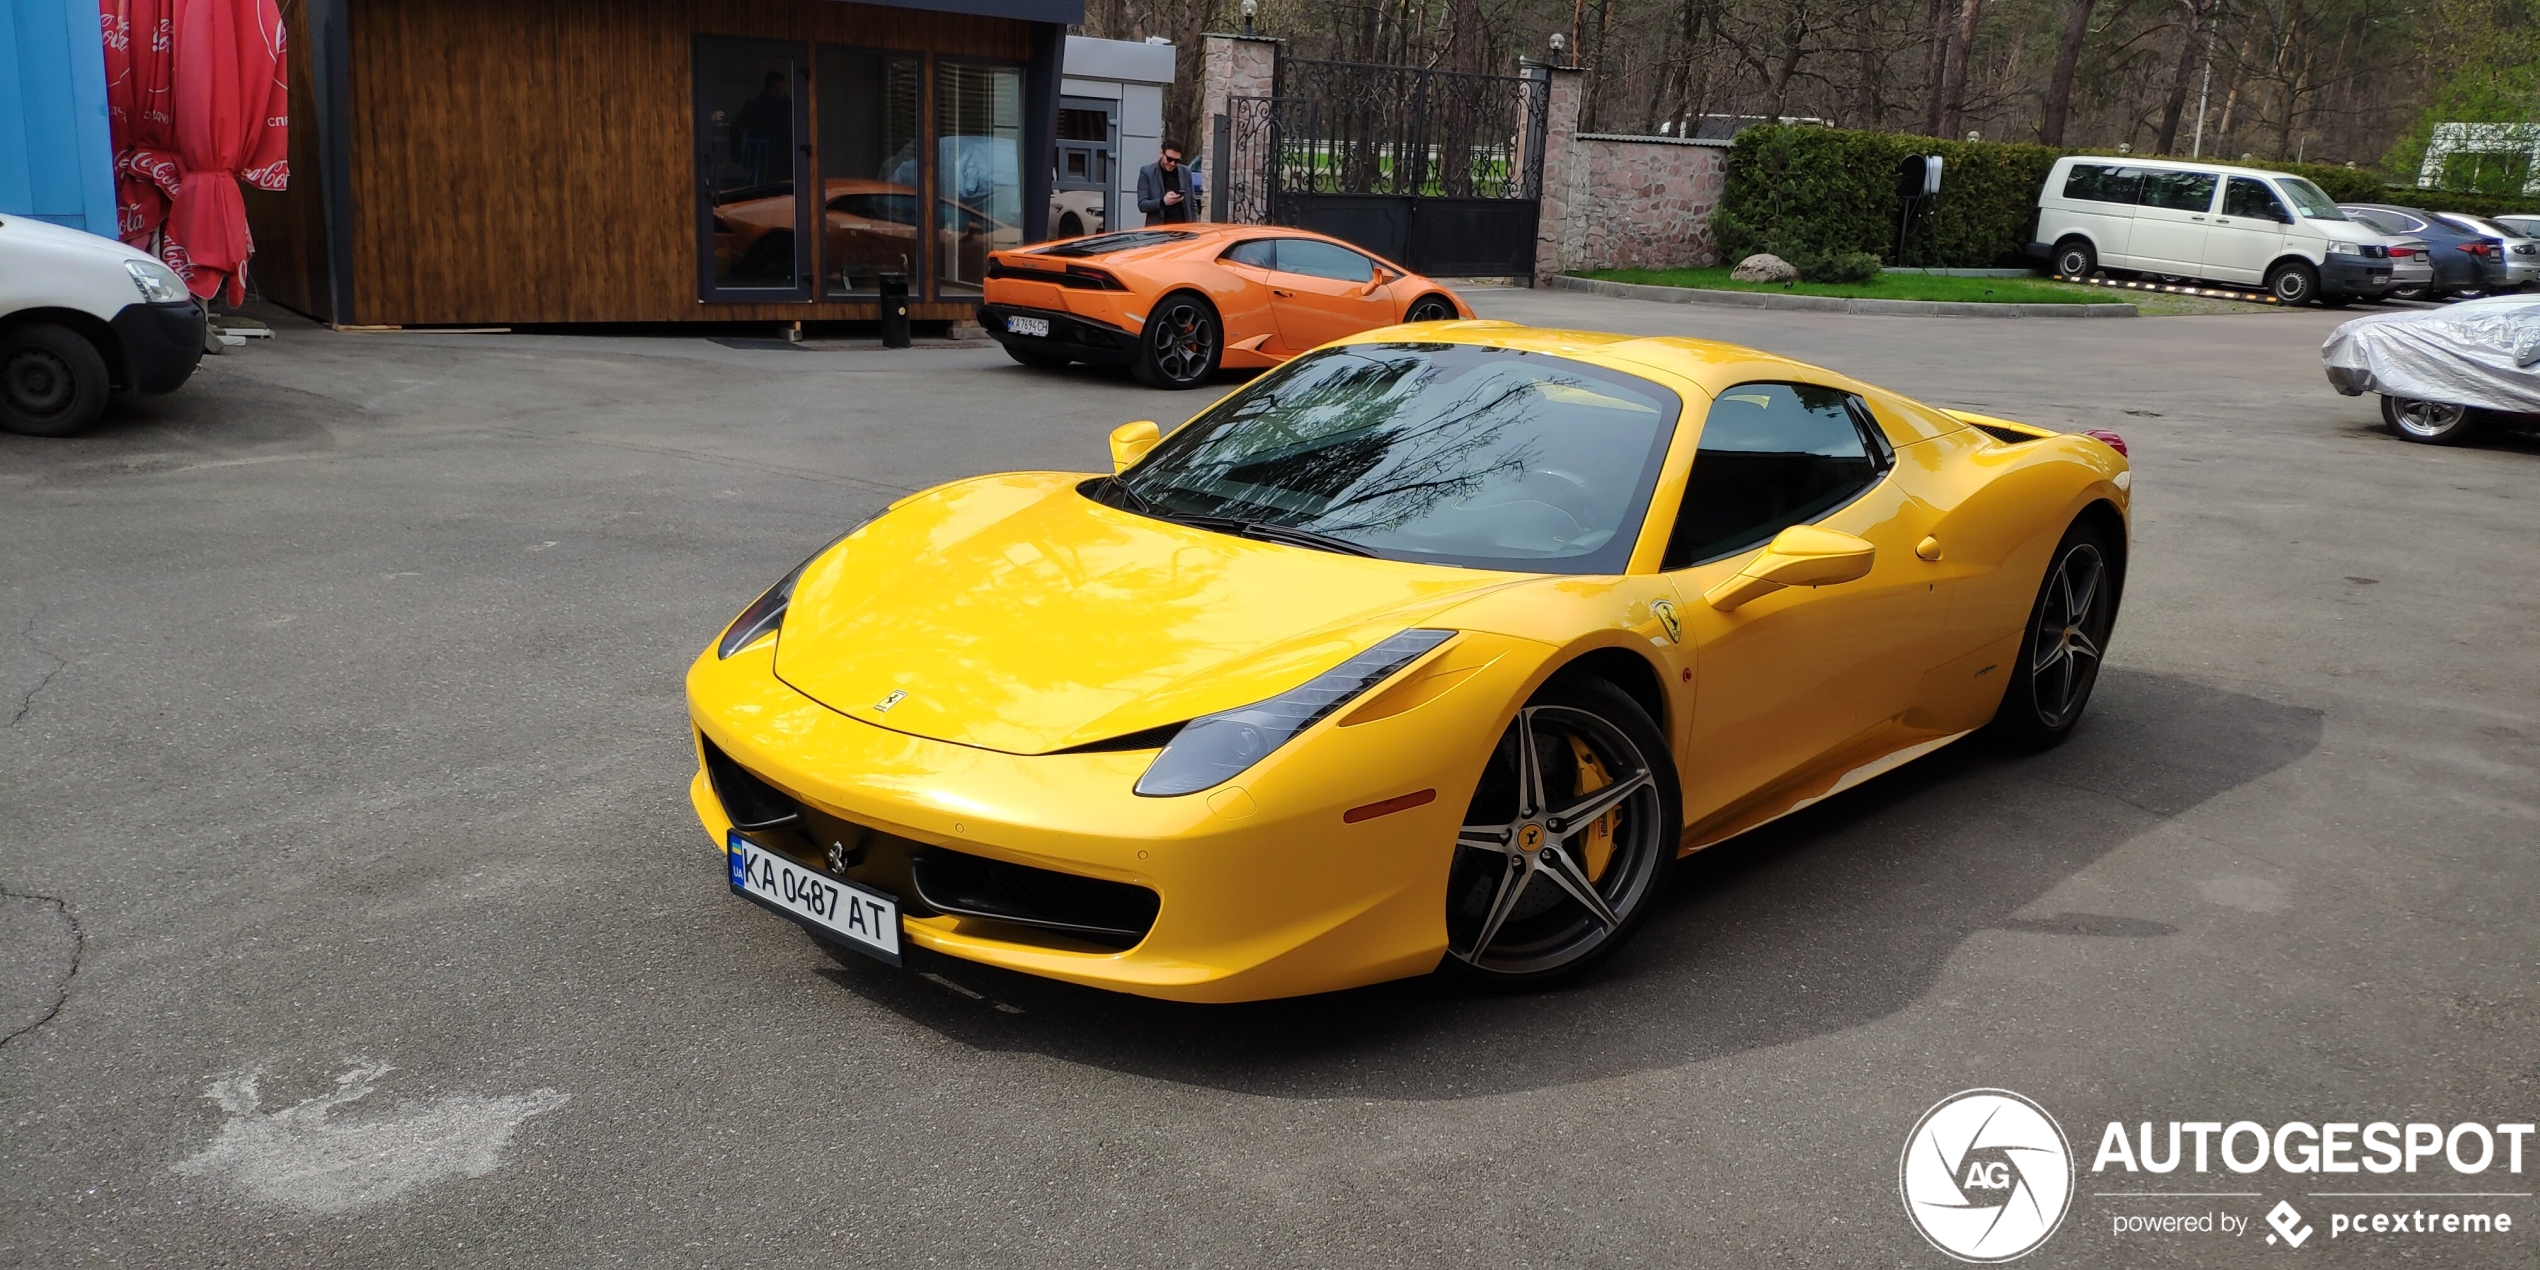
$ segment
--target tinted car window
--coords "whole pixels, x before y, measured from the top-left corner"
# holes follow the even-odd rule
[[[2413,233],[2423,229],[2424,225],[2411,218],[2376,209],[2349,209],[2346,213],[2350,218],[2366,225],[2379,232],[2387,234]]]
[[[1358,253],[1318,240],[1290,238],[1279,241],[1276,268],[1284,272],[1351,282],[1366,282],[1373,277],[1373,263]]]
[[[2216,173],[2183,171],[2146,171],[2140,200],[2144,206],[2203,213],[2211,208],[2218,178]]]
[[[1730,388],[1711,404],[1663,567],[1680,568],[1763,544],[1785,528],[1814,519],[1845,503],[1871,484],[1889,459],[1884,443],[1873,449],[1867,413],[1849,393],[1810,384],[1756,383]]]
[[[2070,169],[2062,196],[2069,199],[2131,204],[2137,201],[2142,171],[2109,165],[2089,164],[2076,164]]]
[[[1262,239],[1245,242],[1225,253],[1225,258],[1232,262],[1267,269],[1278,269],[1277,256],[1278,241],[1274,239]]]
[[[852,194],[831,199],[829,210],[870,219],[902,224],[916,224],[916,197],[911,194]]]
[[[1621,573],[1629,559],[1681,405],[1676,393],[1636,377],[1545,354],[1453,344],[1355,344],[1309,354],[1254,382],[1165,439],[1119,481],[1129,496],[1116,504],[1169,519],[1179,515],[1236,518],[1339,538],[1388,559],[1550,573]]]
[[[2225,216],[2275,220],[2289,222],[2292,218],[2262,181],[2244,177],[2232,177],[2226,186],[2222,210]]]
[[[1084,258],[1185,240],[1193,236],[1189,231],[1157,230],[1151,229],[1111,233],[1072,240],[1056,246],[1039,249],[1034,254],[1066,258]],[[955,139],[946,137],[947,143]]]

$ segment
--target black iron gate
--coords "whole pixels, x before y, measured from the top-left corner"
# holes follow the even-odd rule
[[[1273,97],[1233,98],[1218,127],[1224,185],[1219,206],[1220,219],[1292,225],[1340,237],[1423,274],[1446,276],[1524,276],[1533,271],[1549,82],[1541,76],[1480,75],[1361,63],[1281,59]]]

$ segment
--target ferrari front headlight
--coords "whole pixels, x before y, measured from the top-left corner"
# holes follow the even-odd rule
[[[1258,703],[1195,718],[1176,733],[1137,782],[1135,793],[1159,798],[1198,792],[1235,778],[1290,740],[1452,637],[1455,631],[1413,628],[1393,635],[1296,688]]]
[[[848,536],[864,526],[860,524],[831,541],[795,567],[743,610],[729,625],[716,646],[718,659],[727,659],[738,651],[780,628],[799,577],[807,568]]]

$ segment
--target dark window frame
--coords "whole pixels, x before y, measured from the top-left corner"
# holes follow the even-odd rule
[[[1814,388],[1843,394],[1847,414],[1872,469],[1869,478],[1838,501],[1817,512],[1773,531],[1773,535],[1688,561],[1674,560],[1675,541],[1686,512],[1681,496],[1674,521],[1667,526],[1667,540],[1663,546],[1660,573],[1671,573],[1705,566],[1769,547],[1772,537],[1793,526],[1818,524],[1850,507],[1879,488],[1895,469],[1894,445],[1876,418],[1875,412],[1857,392],[1796,380],[1757,380],[1728,386],[1712,398],[1713,405],[1736,389],[1758,385]],[[1703,434],[1707,433],[1709,409],[1705,410],[1704,433],[1697,433],[1694,466],[1701,462]],[[1684,493],[1690,493],[1694,467],[1687,468]]]
[[[812,46],[811,42],[698,33],[691,39],[691,112],[688,122],[695,217],[694,221],[698,296],[701,303],[785,303],[813,301],[819,288],[816,253],[811,243],[816,211],[824,201],[812,195]],[[795,192],[794,284],[791,288],[722,285],[715,278],[713,226],[716,212],[702,126],[710,108],[700,62],[711,52],[791,57],[794,63],[792,184]]]

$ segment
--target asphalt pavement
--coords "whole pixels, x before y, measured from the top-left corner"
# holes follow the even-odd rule
[[[690,813],[681,671],[737,608],[804,555],[902,492],[982,470],[1101,467],[1109,428],[1203,405],[1098,371],[1027,371],[990,346],[747,345],[673,336],[338,334],[294,323],[67,442],[0,436],[0,758],[9,774],[0,808],[0,1262],[30,1266],[1560,1266],[1947,1265],[1899,1202],[1899,1154],[1925,1108],[1970,1086],[2013,1089],[2051,1111],[2073,1143],[2080,1193],[2030,1265],[2531,1264],[2540,1256],[2539,1156],[2473,1177],[2093,1174],[2106,1122],[2534,1121],[2540,1092],[2540,443],[2409,446],[2323,382],[2315,350],[2340,315],[2316,311],[2083,322],[1893,318],[1723,310],[1503,289],[1473,295],[1485,317],[1730,339],[1832,366],[1936,404],[2126,436],[2137,468],[2134,564],[2105,679],[2081,733],[2043,757],[1963,743],[1696,858],[1633,946],[1585,983],[1537,995],[1485,996],[1432,979],[1257,1007],[1178,1007],[1075,989],[920,953],[903,972],[822,946],[726,892],[721,859]],[[2330,1238],[2325,1190],[2480,1191],[2511,1235]],[[2299,1251],[2243,1234],[2117,1234],[2129,1212],[2262,1212],[2287,1199],[2323,1229]],[[2153,1203],[2133,1190],[2235,1194]]]

